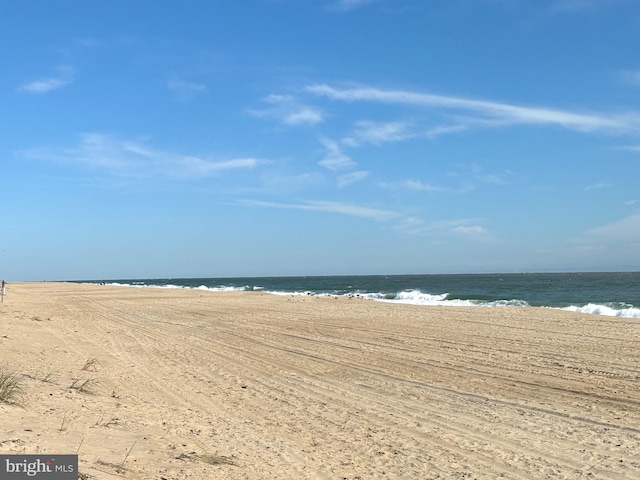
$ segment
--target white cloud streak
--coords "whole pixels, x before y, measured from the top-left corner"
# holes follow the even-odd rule
[[[525,124],[558,126],[566,129],[583,132],[630,133],[640,133],[640,114],[633,112],[625,114],[587,114],[542,107],[530,107],[492,101],[476,100],[467,98],[399,90],[387,90],[364,86],[351,88],[338,88],[324,84],[316,84],[305,87],[307,92],[336,101],[353,102],[369,102],[409,106],[427,109],[438,109],[474,115],[473,121],[489,121],[496,125],[512,125]],[[454,127],[461,130],[463,126]]]
[[[65,87],[73,82],[74,70],[70,67],[58,67],[58,76],[44,78],[30,82],[25,83],[19,86],[19,91],[20,91],[32,94],[45,94]]]
[[[625,83],[636,86],[640,86],[640,71],[626,71],[621,74],[622,79]]]
[[[399,215],[392,211],[345,203],[330,201],[306,201],[302,203],[293,204],[252,200],[247,200],[241,203],[251,206],[300,210],[306,210],[340,214],[355,217],[372,219],[381,221],[390,219]]]
[[[291,126],[310,125],[315,125],[324,122],[324,116],[321,110],[307,105],[302,104],[294,97],[290,95],[269,95],[262,100],[271,107],[263,109],[248,109],[245,111],[254,117],[272,119]]]
[[[350,173],[342,175],[338,177],[338,187],[341,188],[363,180],[371,173],[367,171],[355,171]]]
[[[585,187],[585,191],[587,191],[603,189],[612,187],[612,183],[602,181],[602,182]]]
[[[407,217],[399,224],[397,228],[408,233],[419,235],[431,235],[440,233],[451,234],[468,238],[480,239],[487,240],[492,238],[488,230],[479,224],[482,219],[475,218],[446,220],[431,222],[429,223],[419,218],[413,217]]]
[[[579,13],[592,12],[617,5],[618,4],[623,3],[624,0],[557,0],[552,3],[549,11],[556,13]]]
[[[323,117],[320,111],[309,107],[301,107],[288,113],[283,116],[283,121],[287,124],[292,125],[311,124],[311,125],[323,122]]]
[[[621,150],[633,152],[637,152],[640,153],[640,145],[634,145],[630,146],[625,146],[619,147],[616,149]]]
[[[380,0],[336,0],[332,5],[333,8],[339,11],[350,11],[370,4],[378,2]]]
[[[418,180],[410,179],[402,183],[401,186],[406,189],[411,190],[423,192],[445,192],[450,190],[446,188],[424,183]]]
[[[368,143],[375,145],[379,145],[383,143],[402,141],[415,136],[409,130],[411,126],[408,122],[381,122],[361,121],[356,123],[356,128],[352,135],[342,140],[342,142],[350,146],[359,146],[363,144]]]
[[[153,177],[164,177],[176,179],[188,179],[208,177],[230,170],[254,168],[265,161],[253,158],[239,158],[220,161],[214,161],[195,156],[185,155],[154,149],[142,141],[132,140],[123,140],[101,133],[89,133],[81,136],[80,145],[65,149],[33,149],[23,152],[27,157],[70,165],[81,166],[106,171],[113,176],[142,178]]]
[[[339,144],[332,140],[322,137],[320,140],[327,150],[325,157],[318,164],[332,171],[342,170],[355,167],[356,163],[348,156],[344,154]]]
[[[626,266],[636,264],[640,251],[640,211],[612,222],[584,231],[581,235],[567,240],[571,250],[566,253],[567,257],[578,255],[577,259],[583,263],[587,261],[592,262],[596,261],[604,264]]]
[[[183,99],[189,99],[199,94],[206,93],[208,90],[206,85],[182,80],[176,78],[172,78],[167,84],[168,90],[178,98]]]
[[[612,223],[587,230],[582,238],[587,241],[596,241],[599,243],[614,244],[631,243],[640,245],[640,213],[635,213]]]

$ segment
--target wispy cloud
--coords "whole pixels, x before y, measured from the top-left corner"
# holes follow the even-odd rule
[[[463,194],[471,192],[480,186],[485,186],[496,187],[506,184],[509,176],[514,174],[510,171],[506,171],[502,173],[492,173],[486,172],[479,164],[456,164],[452,166],[456,169],[449,172],[448,176],[455,179],[458,184],[454,185],[444,186],[412,178],[400,182],[390,183],[381,183],[380,187],[396,189],[407,191],[437,193],[442,193]]]
[[[198,83],[186,81],[176,78],[172,78],[167,82],[167,87],[170,92],[178,98],[183,100],[190,99],[199,94],[206,93],[208,90],[206,85]]]
[[[23,92],[34,94],[43,94],[60,89],[72,83],[74,75],[74,69],[67,66],[58,67],[56,76],[43,78],[22,84],[18,89]]]
[[[604,181],[594,184],[590,185],[586,187],[585,186],[585,191],[587,191],[603,189],[612,187],[612,184],[608,182]]]
[[[246,110],[250,115],[261,118],[273,119],[282,123],[293,126],[304,125],[314,125],[324,122],[324,116],[321,110],[301,103],[298,99],[291,95],[269,95],[262,100],[267,104],[268,108],[258,109],[250,109]]]
[[[484,235],[489,232],[483,227],[478,225],[472,225],[468,226],[464,225],[459,226],[451,228],[453,232],[458,234],[465,235],[469,236],[469,235],[473,236]]]
[[[620,79],[621,77],[622,81],[628,84],[636,86],[640,86],[640,71],[625,71],[620,74]]]
[[[635,213],[612,223],[587,230],[582,237],[582,240],[589,242],[596,242],[606,244],[627,244],[632,243],[640,246],[640,213]]]
[[[484,125],[516,125],[520,124],[561,126],[566,129],[583,132],[632,133],[640,133],[640,113],[632,112],[624,114],[580,113],[544,107],[532,107],[492,101],[478,100],[459,97],[400,90],[388,90],[365,86],[349,88],[339,88],[324,84],[313,84],[304,88],[307,92],[336,101],[355,102],[370,102],[408,106],[426,109],[438,109],[471,115],[471,122],[490,122]],[[456,129],[461,130],[471,125],[470,121],[466,126],[458,125]]]
[[[640,249],[640,211],[609,223],[585,230],[582,234],[567,240],[568,250],[562,254],[567,258],[576,257],[582,262],[588,261],[590,262],[606,260],[609,264],[627,268],[637,263],[638,253]]]
[[[197,156],[179,154],[160,150],[149,146],[144,140],[123,140],[110,135],[99,133],[89,133],[81,136],[80,142],[77,146],[62,149],[42,148],[27,150],[22,153],[31,158],[101,170],[115,176],[144,178],[151,177],[167,177],[175,179],[184,179],[210,177],[229,170],[254,168],[266,161],[253,158],[238,158],[216,161]]]
[[[339,143],[321,136],[320,141],[327,150],[327,152],[323,159],[319,163],[320,165],[330,170],[334,171],[348,169],[356,166],[356,163],[347,155],[343,152]]]
[[[449,172],[449,176],[457,180],[457,185],[453,185],[445,186],[432,183],[413,178],[398,182],[385,182],[378,184],[383,188],[412,192],[442,193],[461,194],[470,193],[478,187],[482,185],[495,187],[506,184],[508,176],[513,174],[509,171],[502,173],[487,173],[478,165],[470,165],[462,164],[455,166],[457,170]]]
[[[457,123],[443,124],[426,128],[416,126],[413,122],[405,121],[380,122],[364,121],[356,122],[353,132],[341,140],[343,144],[356,147],[366,144],[372,144],[378,146],[384,143],[399,142],[413,139],[424,138],[432,140],[444,135],[452,134],[462,132],[473,127],[486,127],[496,125],[496,122],[480,121],[478,119],[466,118],[460,118]]]
[[[332,9],[345,12],[350,11],[377,2],[381,0],[335,0],[329,5]]]
[[[365,179],[370,173],[369,171],[355,171],[339,176],[338,179],[338,187],[342,188],[343,187],[356,183]]]
[[[323,122],[323,117],[320,111],[316,109],[309,107],[301,107],[297,109],[288,113],[283,119],[284,122],[290,125],[311,124],[315,124]]]
[[[486,184],[501,185],[506,183],[506,177],[513,172],[508,171],[501,173],[487,173],[479,164],[473,164],[469,166],[470,174],[474,179],[478,181]]]
[[[397,225],[398,229],[405,232],[418,235],[429,235],[441,233],[450,234],[470,238],[488,240],[492,237],[489,231],[484,227],[480,225],[481,219],[477,218],[460,219],[456,219],[428,222],[416,217],[407,217]]]
[[[628,146],[625,146],[617,147],[618,150],[623,150],[633,152],[640,152],[640,145],[632,145]]]
[[[432,184],[421,182],[423,181],[413,179],[409,179],[401,183],[400,186],[405,189],[422,192],[447,192],[451,190],[444,187],[438,186]]]
[[[302,210],[319,211],[356,217],[372,219],[381,221],[390,219],[399,215],[392,211],[381,209],[346,203],[331,201],[305,201],[301,203],[283,203],[253,200],[246,200],[240,203],[251,206],[273,208]]]
[[[91,37],[80,37],[75,39],[74,38],[74,43],[84,48],[91,49],[106,47],[108,45],[104,41]]]
[[[424,181],[413,179],[407,179],[407,180],[396,182],[382,182],[378,184],[381,188],[407,192],[426,193],[447,193],[458,194],[467,193],[473,190],[473,187],[469,185],[454,187],[450,187],[423,182]]]
[[[361,121],[356,123],[354,132],[349,136],[343,139],[342,142],[351,146],[358,146],[367,143],[378,145],[389,142],[395,142],[405,140],[414,136],[410,131],[411,125],[407,122],[383,122]]]
[[[549,8],[551,12],[558,13],[581,13],[598,11],[605,8],[609,8],[625,2],[627,0],[554,0]]]
[[[460,124],[442,125],[432,127],[426,130],[424,134],[428,139],[434,139],[443,135],[451,134],[461,132],[469,129],[471,125],[463,123],[458,123]]]

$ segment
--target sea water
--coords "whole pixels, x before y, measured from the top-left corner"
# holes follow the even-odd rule
[[[307,276],[273,277],[194,278],[164,279],[116,279],[98,281],[102,283],[142,287],[187,288],[215,291],[262,291],[282,295],[354,296],[378,301],[426,305],[472,306],[498,307],[503,306],[540,306],[601,315],[640,318],[640,272],[619,272],[615,273],[559,273],[411,275]]]

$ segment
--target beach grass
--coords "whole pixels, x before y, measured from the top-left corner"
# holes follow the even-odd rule
[[[19,404],[22,400],[24,395],[23,380],[22,375],[13,370],[11,370],[4,366],[0,366],[0,402],[11,404]]]

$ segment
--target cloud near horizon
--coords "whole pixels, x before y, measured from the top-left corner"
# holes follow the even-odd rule
[[[581,238],[582,241],[591,242],[595,241],[602,242],[609,244],[634,244],[640,247],[640,212],[627,216],[614,222],[587,230]]]
[[[448,234],[452,234],[456,236],[479,240],[490,240],[494,238],[487,229],[480,225],[481,219],[477,218],[457,219],[428,222],[416,217],[407,217],[397,225],[396,229],[415,235],[429,235],[438,232]]]

